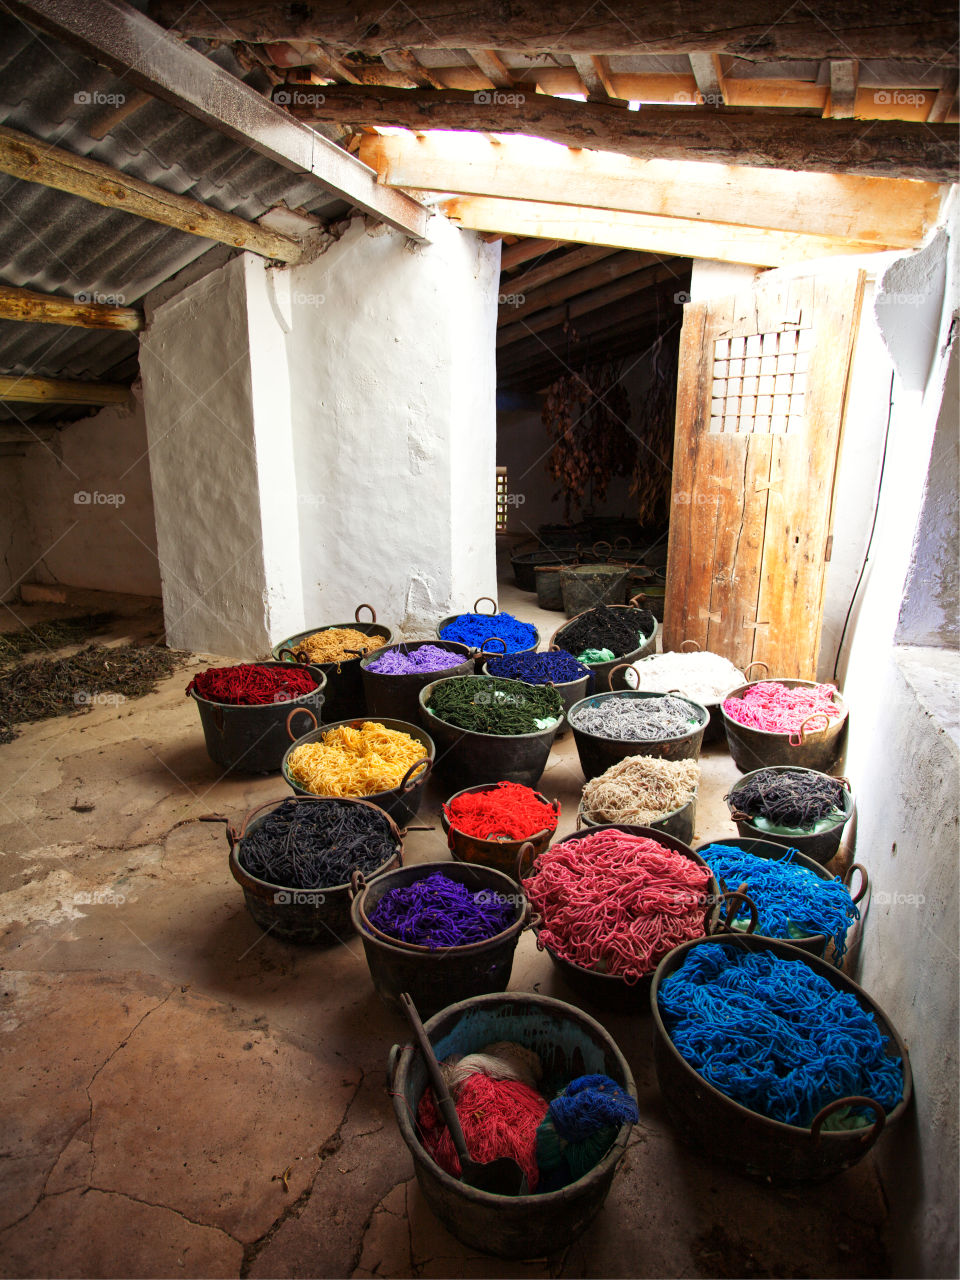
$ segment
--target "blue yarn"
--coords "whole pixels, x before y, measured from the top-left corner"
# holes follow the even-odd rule
[[[506,678],[515,678],[530,684],[563,683],[580,679],[585,676],[593,676],[592,671],[565,651],[538,653],[516,653],[487,660],[487,669],[490,675]]]
[[[807,1127],[825,1104],[850,1094],[870,1097],[889,1112],[903,1096],[902,1060],[886,1055],[887,1038],[882,1035],[872,1014],[863,1010],[853,994],[839,991],[802,960],[785,960],[767,951],[748,951],[729,944],[710,944],[692,947],[681,966],[659,985],[658,1004],[663,1021],[678,1052],[711,1085],[748,1109],[786,1123]]]
[[[557,1133],[568,1142],[582,1142],[599,1129],[620,1126],[625,1123],[634,1123],[639,1119],[636,1101],[609,1076],[594,1074],[576,1078],[548,1105]]]
[[[504,640],[508,654],[536,646],[538,639],[536,628],[532,625],[520,621],[508,613],[503,612],[491,615],[468,613],[460,615],[441,630],[441,638],[448,641],[455,641],[465,644],[474,649],[480,649],[485,640],[495,637]]]
[[[835,950],[834,963],[839,966],[846,950],[846,934],[852,922],[859,918],[859,909],[853,904],[849,891],[839,878],[824,880],[811,870],[793,861],[797,850],[789,849],[781,859],[773,860],[762,858],[733,846],[715,843],[699,851],[714,873],[722,888],[735,889],[746,880],[747,892],[758,908],[757,934],[784,939],[823,934],[832,939]],[[744,907],[736,916],[735,923],[747,923],[750,912]]]

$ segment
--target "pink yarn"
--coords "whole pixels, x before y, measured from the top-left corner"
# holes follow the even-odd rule
[[[795,734],[807,718],[815,714],[823,718],[823,723],[816,721],[812,727],[820,729],[826,728],[831,719],[842,718],[843,712],[832,699],[837,690],[834,685],[822,684],[811,686],[789,687],[775,681],[763,681],[751,686],[742,697],[729,697],[723,703],[723,710],[730,719],[749,728],[772,733]]]
[[[537,946],[547,946],[560,957],[580,966],[618,976],[631,984],[655,968],[661,957],[680,943],[704,934],[705,895],[710,879],[709,870],[651,839],[613,830],[603,830],[585,837],[556,844],[538,858],[534,876],[522,882],[524,891],[543,918]]]

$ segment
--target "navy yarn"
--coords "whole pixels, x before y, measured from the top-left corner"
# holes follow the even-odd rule
[[[872,1014],[862,1009],[853,994],[839,991],[802,960],[785,960],[772,953],[713,943],[691,947],[681,966],[661,983],[657,999],[662,1020],[678,1052],[711,1085],[748,1109],[786,1123],[806,1127],[827,1103],[849,1095],[869,1096],[889,1112],[903,1096],[903,1072],[900,1058],[886,1055],[887,1038],[882,1035]]]
[[[518,653],[487,659],[487,669],[490,675],[507,678],[514,678],[530,684],[563,683],[594,675],[590,668],[579,662],[571,654],[561,650],[556,652],[536,653]]]
[[[490,615],[475,613],[465,613],[459,616],[441,630],[441,638],[447,641],[456,641],[478,650],[487,639],[496,637],[505,641],[507,653],[528,649],[537,645],[538,637],[535,626],[520,621],[507,612]],[[490,650],[491,654],[499,651],[499,647]]]
[[[773,860],[762,858],[733,846],[716,843],[698,851],[724,889],[735,889],[746,881],[746,891],[757,907],[759,916],[756,932],[765,936],[787,939],[822,934],[833,940],[834,962],[839,967],[846,949],[846,934],[853,921],[859,918],[859,910],[853,903],[848,889],[839,878],[824,880],[811,870],[792,861],[798,850],[788,849],[780,859]],[[749,909],[742,908],[734,922],[747,924],[750,917]]]
[[[568,1142],[582,1142],[600,1129],[610,1127],[618,1128],[625,1123],[636,1123],[639,1117],[636,1101],[610,1077],[598,1073],[576,1078],[548,1106],[557,1133]]]

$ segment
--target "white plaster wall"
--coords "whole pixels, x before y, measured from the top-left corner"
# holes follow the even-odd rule
[[[268,621],[247,310],[247,265],[242,256],[198,281],[156,309],[141,340],[141,364],[167,637],[171,645],[237,657],[259,656],[269,648]]]
[[[312,263],[288,270],[291,324],[286,338],[299,513],[304,625],[350,619],[358,602],[371,602],[382,621],[427,634],[444,614],[466,608],[481,594],[495,595],[495,332],[500,249],[436,216],[430,223],[431,243],[416,247],[398,233],[354,219],[342,238]]]
[[[21,549],[13,554],[20,567],[7,584],[17,579],[152,596],[161,594],[144,415],[141,404],[135,399],[129,407],[110,407],[65,426],[54,437],[26,445],[23,457],[3,466],[4,482],[19,492],[2,505],[7,517],[19,525],[15,538]],[[75,500],[89,495],[89,502]]]

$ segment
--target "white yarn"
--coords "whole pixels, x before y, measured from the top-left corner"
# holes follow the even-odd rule
[[[631,665],[638,674],[640,690],[665,694],[671,690],[679,690],[681,694],[702,704],[719,702],[736,687],[746,683],[744,675],[730,660],[710,651],[696,652],[667,652],[638,660]],[[628,686],[632,688],[632,679],[628,679]]]
[[[452,1055],[440,1064],[442,1074],[452,1097],[456,1098],[460,1088],[468,1077],[480,1072],[496,1080],[519,1080],[535,1090],[542,1076],[542,1066],[537,1054],[523,1046],[509,1042],[498,1042],[486,1046],[479,1052],[462,1056]]]

